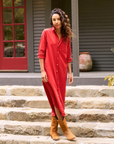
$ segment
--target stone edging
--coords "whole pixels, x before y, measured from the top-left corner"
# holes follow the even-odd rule
[[[104,96],[108,97],[106,96],[114,97],[114,87],[112,86],[113,87],[105,86],[91,86],[87,85],[89,86],[67,86],[66,89],[66,96],[77,97],[99,97]],[[46,95],[44,91],[44,90],[43,86],[19,86],[13,85],[15,86],[0,86],[0,96],[42,96]]]

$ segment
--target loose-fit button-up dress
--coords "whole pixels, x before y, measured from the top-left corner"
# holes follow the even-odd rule
[[[59,38],[56,32],[54,27],[53,27],[51,28],[44,29],[44,30],[42,33],[41,39],[39,44],[38,57],[39,58],[43,58],[44,60],[44,68],[46,72],[48,78],[48,82],[44,82],[42,81],[47,97],[51,107],[52,111],[51,115],[54,116],[55,116],[54,106],[60,111],[62,116],[65,116],[65,94],[66,90],[67,72],[67,63],[71,62],[72,61],[71,54],[71,46],[70,41],[68,38],[66,42],[64,41],[63,36],[61,38],[59,42]]]

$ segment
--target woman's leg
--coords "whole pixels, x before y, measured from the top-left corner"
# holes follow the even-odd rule
[[[54,106],[55,111],[56,115],[56,117],[59,118],[57,119],[62,121],[63,120],[63,116],[61,116],[61,112]]]
[[[58,119],[56,115],[55,116],[55,118],[52,114],[51,123],[51,125],[50,134],[53,140],[59,140],[58,134],[57,133],[58,127],[58,123],[57,119]],[[53,89],[52,89],[50,84],[48,83],[44,83],[43,81],[43,84],[47,97],[51,107],[53,111],[53,115],[54,113],[55,115],[55,110],[53,104],[52,96],[53,97],[54,96]]]
[[[76,137],[69,129],[66,122],[65,118],[64,117],[62,121],[60,120],[58,120],[58,122],[64,134],[67,138],[68,140],[72,140],[76,138]]]
[[[61,112],[54,106],[56,117],[58,118],[58,122],[64,134],[67,138],[68,140],[72,140],[76,138],[76,136],[71,132],[67,126],[67,124],[65,119],[62,115],[61,117]]]
[[[57,135],[58,126],[58,122],[56,117],[54,115],[51,120],[51,125],[50,134],[53,140],[59,140],[58,133]]]

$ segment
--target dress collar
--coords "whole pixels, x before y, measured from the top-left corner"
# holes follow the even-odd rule
[[[52,30],[55,31],[55,27],[53,26],[52,25]]]
[[[57,33],[54,26],[52,26],[52,30],[55,31],[56,35]],[[63,37],[63,34],[62,35]]]
[[[56,34],[57,35],[56,31],[54,26],[52,26],[52,29]],[[61,43],[63,40],[63,33],[61,36]]]

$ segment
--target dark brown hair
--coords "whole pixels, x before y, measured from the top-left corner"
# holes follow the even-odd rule
[[[70,27],[70,21],[68,17],[68,15],[66,15],[64,11],[63,12],[60,8],[56,8],[51,11],[50,19],[50,23],[53,27],[52,18],[53,14],[59,14],[60,16],[61,24],[62,22],[61,33],[62,33],[65,40],[65,42],[67,38],[72,39],[70,38],[74,36],[73,35],[72,31]]]

